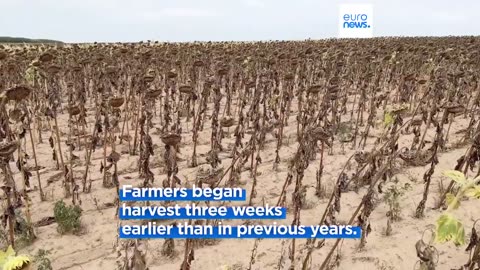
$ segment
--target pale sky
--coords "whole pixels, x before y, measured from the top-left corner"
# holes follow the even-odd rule
[[[288,40],[317,39],[337,37],[338,29],[338,5],[342,3],[361,4],[372,3],[374,11],[374,36],[431,36],[454,35],[480,35],[480,0],[352,0],[348,1],[342,0],[0,0],[0,36],[18,36],[30,38],[44,38],[61,40],[67,42],[128,42],[144,40],[174,41],[269,40]]]

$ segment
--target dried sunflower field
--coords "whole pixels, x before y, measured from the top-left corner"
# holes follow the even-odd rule
[[[0,45],[0,149],[2,220],[0,246],[4,251],[9,245],[31,259],[30,269],[240,270],[307,269],[480,269],[480,241],[476,232],[480,229],[480,188],[476,179],[480,174],[480,37],[440,37],[436,38],[399,38],[343,39],[273,42],[120,43],[116,44]],[[140,224],[147,221],[123,221],[118,219],[119,189],[125,184],[141,187],[240,187],[247,190],[247,201],[224,204],[261,206],[266,204],[288,207],[287,219],[276,222],[287,225],[348,224],[362,227],[361,239],[222,239],[151,239],[127,240],[118,238],[118,228],[123,224]],[[270,224],[269,220],[191,220],[192,224]],[[167,205],[175,202],[133,202],[129,205]],[[157,220],[161,224],[174,224],[177,220]]]

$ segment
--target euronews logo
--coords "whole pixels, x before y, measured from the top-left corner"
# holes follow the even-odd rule
[[[367,22],[368,18],[368,14],[344,14],[343,19],[344,19],[343,28],[369,28],[372,26]]]
[[[339,18],[338,22],[339,36],[341,38],[366,38],[373,37],[373,8],[371,4],[341,4],[339,10]]]

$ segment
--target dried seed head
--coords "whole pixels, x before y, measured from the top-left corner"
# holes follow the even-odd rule
[[[45,63],[47,63],[53,60],[54,59],[54,55],[50,52],[46,52],[42,54],[39,57],[39,61]]]
[[[422,85],[427,83],[429,81],[429,77],[428,76],[424,76],[422,77],[417,79],[417,83]]]
[[[328,93],[331,95],[337,95],[340,89],[339,88],[337,85],[334,85],[328,88]]]
[[[207,78],[205,81],[204,86],[207,88],[211,87],[214,83],[214,79],[211,78]]]
[[[32,91],[29,87],[25,86],[18,86],[11,88],[6,91],[6,96],[8,100],[20,101],[26,98]]]
[[[72,116],[74,116],[80,114],[80,112],[81,112],[79,107],[75,105],[74,106],[70,106],[68,109],[69,114]]]
[[[248,81],[250,82],[246,83],[246,87],[249,88],[254,88],[256,86],[256,82],[254,81]]]
[[[61,71],[61,67],[57,65],[54,64],[48,67],[47,68],[47,72],[53,75],[57,74]]]
[[[204,66],[204,62],[200,60],[196,60],[193,64],[194,67],[200,67]]]
[[[91,63],[91,60],[89,58],[85,58],[81,60],[80,59],[80,64],[85,65],[87,65]]]
[[[14,62],[7,62],[6,65],[6,69],[9,71],[15,71],[15,70],[17,66]]]
[[[216,183],[223,174],[224,170],[224,169],[220,164],[217,168],[213,168],[210,164],[202,164],[204,165],[200,165],[197,171],[196,176],[196,181],[199,182],[199,181],[205,184],[209,184],[210,185]]]
[[[411,120],[411,124],[409,125],[414,126],[420,126],[423,122],[423,120],[421,116],[416,116]]]
[[[389,111],[394,114],[397,115],[404,115],[408,110],[408,105],[402,104],[397,104],[393,106],[392,107]]]
[[[38,67],[41,65],[41,62],[37,60],[33,60],[30,64],[31,66]]]
[[[120,159],[120,154],[114,151],[107,157],[107,161],[111,163],[117,163]]]
[[[223,76],[228,74],[228,69],[225,67],[220,68],[217,72],[219,74],[217,75]]]
[[[292,73],[287,73],[286,75],[285,73],[284,79],[287,81],[292,81],[294,78],[294,74]]]
[[[114,75],[116,73],[117,69],[115,66],[113,66],[109,65],[111,66],[106,66],[105,69],[105,73],[108,75]]]
[[[446,107],[447,112],[451,114],[460,114],[464,112],[465,111],[465,107],[463,105],[457,104],[448,104]]]
[[[213,172],[213,168],[208,164],[203,164],[199,166],[197,170],[196,177],[197,180],[207,180],[211,176]]]
[[[155,79],[155,77],[147,74],[147,75],[144,76],[144,80],[146,83],[150,83],[154,81]]]
[[[9,142],[4,142],[0,143],[0,157],[7,159],[17,150],[18,145],[16,141],[13,141]]]
[[[167,77],[171,79],[175,78],[177,77],[177,73],[175,69],[170,70],[167,74]]]
[[[75,65],[72,67],[72,71],[75,72],[81,72],[82,71],[82,67],[79,65]]]
[[[181,85],[179,88],[179,90],[180,92],[185,94],[189,94],[189,95],[193,93],[193,87],[189,85]]]
[[[111,107],[116,108],[122,106],[124,102],[124,98],[122,97],[114,97],[109,100],[109,103]]]
[[[146,92],[145,97],[147,99],[152,100],[156,98],[161,95],[162,90],[156,89],[158,90],[150,90]]]
[[[162,142],[167,145],[174,146],[181,142],[181,137],[179,134],[173,133],[167,133],[161,137]]]
[[[406,161],[410,161],[416,158],[417,156],[417,154],[415,150],[411,150],[405,147],[403,148],[402,148],[399,154],[399,156],[402,160]]]
[[[25,115],[24,111],[18,108],[14,109],[9,112],[9,118],[15,121],[16,122],[20,122]]]
[[[320,92],[321,90],[321,86],[319,85],[313,85],[309,87],[307,91],[308,93],[312,94],[316,94]]]
[[[6,59],[8,55],[5,51],[1,50],[0,51],[0,60],[2,60]]]
[[[331,146],[330,142],[329,140],[332,135],[331,131],[330,130],[326,130],[322,127],[315,127],[317,128],[313,128],[310,132],[310,137],[311,135],[313,139],[321,141],[325,143],[329,146]]]
[[[145,77],[144,75],[144,80],[146,83],[150,83],[154,81],[155,79],[156,74],[154,70],[153,69],[149,69],[146,73]]]
[[[221,119],[220,123],[222,127],[229,127],[233,126],[235,122],[234,119],[235,118],[229,117],[225,117]]]
[[[332,85],[339,85],[340,81],[340,78],[337,76],[335,76],[331,78],[329,82],[331,86]]]

